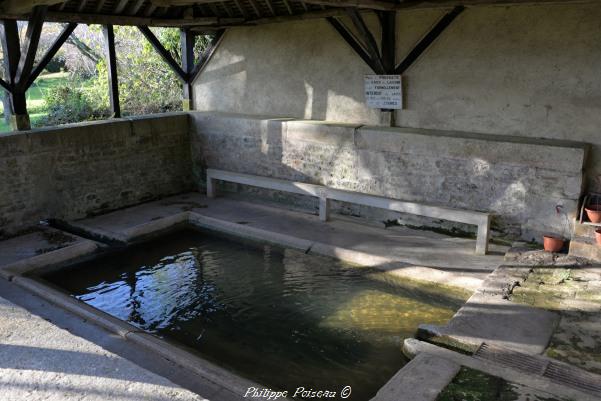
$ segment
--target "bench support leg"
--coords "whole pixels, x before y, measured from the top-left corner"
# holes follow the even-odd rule
[[[319,219],[324,222],[328,221],[329,217],[330,201],[326,196],[322,195],[319,198]]]
[[[208,198],[215,198],[216,196],[216,184],[215,180],[209,177],[207,177],[206,189]]]
[[[480,224],[478,227],[476,243],[476,254],[481,255],[486,255],[488,251],[488,246],[490,235],[490,217],[486,223],[487,224]]]

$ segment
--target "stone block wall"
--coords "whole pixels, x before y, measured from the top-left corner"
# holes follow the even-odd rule
[[[601,192],[601,81],[598,76],[601,68],[601,42],[599,38],[599,22],[601,18],[601,1],[565,2],[516,2],[510,5],[489,4],[468,7],[403,74],[404,108],[396,112],[396,126],[407,127],[589,142],[592,147],[586,170],[586,182],[589,190]],[[383,125],[380,111],[366,107],[364,95],[364,74],[374,73],[324,18],[228,29],[218,49],[195,83],[195,102],[197,110],[264,114],[305,119],[349,122],[368,125]],[[401,61],[448,10],[448,8],[410,8],[397,12],[396,58]],[[380,31],[375,13],[366,12],[363,17],[377,39]],[[352,28],[352,22],[342,17],[343,22]]]
[[[0,236],[10,235],[47,218],[75,219],[131,205],[168,195],[190,190],[192,186],[188,115],[184,113],[172,114],[77,124],[3,135],[0,138]]]
[[[357,124],[337,124],[221,113],[195,112],[191,114],[192,151],[195,179],[201,187],[204,183],[204,168],[208,167],[325,185],[333,187],[406,200],[437,204],[457,208],[490,212],[494,214],[493,223],[497,235],[538,241],[543,232],[554,232],[570,236],[564,215],[555,213],[559,204],[569,216],[574,216],[583,184],[583,170],[588,148],[584,143],[519,137],[405,128],[370,127]],[[376,211],[339,204],[349,213],[363,215],[378,215]],[[295,202],[292,198],[277,194],[282,202]]]

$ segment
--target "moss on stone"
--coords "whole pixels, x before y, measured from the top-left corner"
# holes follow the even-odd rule
[[[511,295],[511,301],[554,311],[560,314],[561,318],[559,323],[553,334],[546,352],[547,356],[579,367],[595,373],[601,374],[601,336],[598,332],[598,328],[601,323],[601,275],[598,270],[576,269],[553,267],[536,267],[520,285],[516,287]]]
[[[569,401],[530,388],[525,386],[508,382],[501,378],[484,373],[470,368],[462,367],[459,372],[452,381],[438,396],[437,401],[516,401],[526,399],[532,401]]]

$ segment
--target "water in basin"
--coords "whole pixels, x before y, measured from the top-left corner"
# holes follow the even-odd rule
[[[402,339],[413,336],[419,323],[441,324],[447,321],[459,306],[459,301],[446,293],[426,291],[417,286],[405,286],[376,269],[354,267],[333,259],[269,245],[236,240],[191,229],[185,229],[42,277],[84,302],[158,336],[181,344],[205,358],[270,388],[288,390],[290,396],[298,388],[339,391],[346,386],[352,386],[351,400],[368,400],[407,362],[401,352]]]

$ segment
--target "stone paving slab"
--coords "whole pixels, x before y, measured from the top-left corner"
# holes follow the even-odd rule
[[[0,392],[2,400],[19,401],[35,401],[39,400],[54,401],[75,400],[98,401],[163,401],[204,400],[201,396],[177,386],[168,380],[146,370],[123,358],[112,353],[89,341],[74,335],[31,313],[0,296]]]
[[[453,361],[425,353],[420,353],[399,371],[382,387],[371,401],[435,401],[440,393],[449,383],[459,371],[461,366]]]
[[[84,239],[55,230],[51,228],[41,229],[19,236],[0,241],[0,266],[6,266],[24,259],[29,258],[52,251],[56,250],[85,241]]]
[[[483,343],[506,348],[529,354],[542,354],[548,345],[554,330],[559,320],[559,314],[542,309],[512,302],[507,298],[514,286],[521,281],[529,269],[500,267],[490,274],[481,286],[456,313],[446,326],[421,325],[419,329],[419,336],[423,338],[429,338],[433,341],[446,344],[473,352]]]
[[[20,274],[41,267],[55,264],[93,252],[98,248],[99,244],[86,239],[47,227],[41,227],[32,232],[5,240],[0,242],[0,277],[9,278],[15,274]]]
[[[316,215],[224,198],[210,199],[198,193],[190,193],[153,202],[96,217],[69,223],[75,226],[91,231],[100,232],[122,239],[134,231],[133,227],[140,226],[186,212],[258,229],[270,231],[277,234],[296,237],[313,243],[311,251],[321,253],[362,264],[377,267],[398,275],[453,285],[475,291],[486,276],[502,263],[505,247],[491,245],[493,255],[479,256],[474,254],[475,240],[447,236],[427,231],[396,227],[387,229],[375,227],[357,219],[334,217],[332,221],[325,223],[320,221]]]

